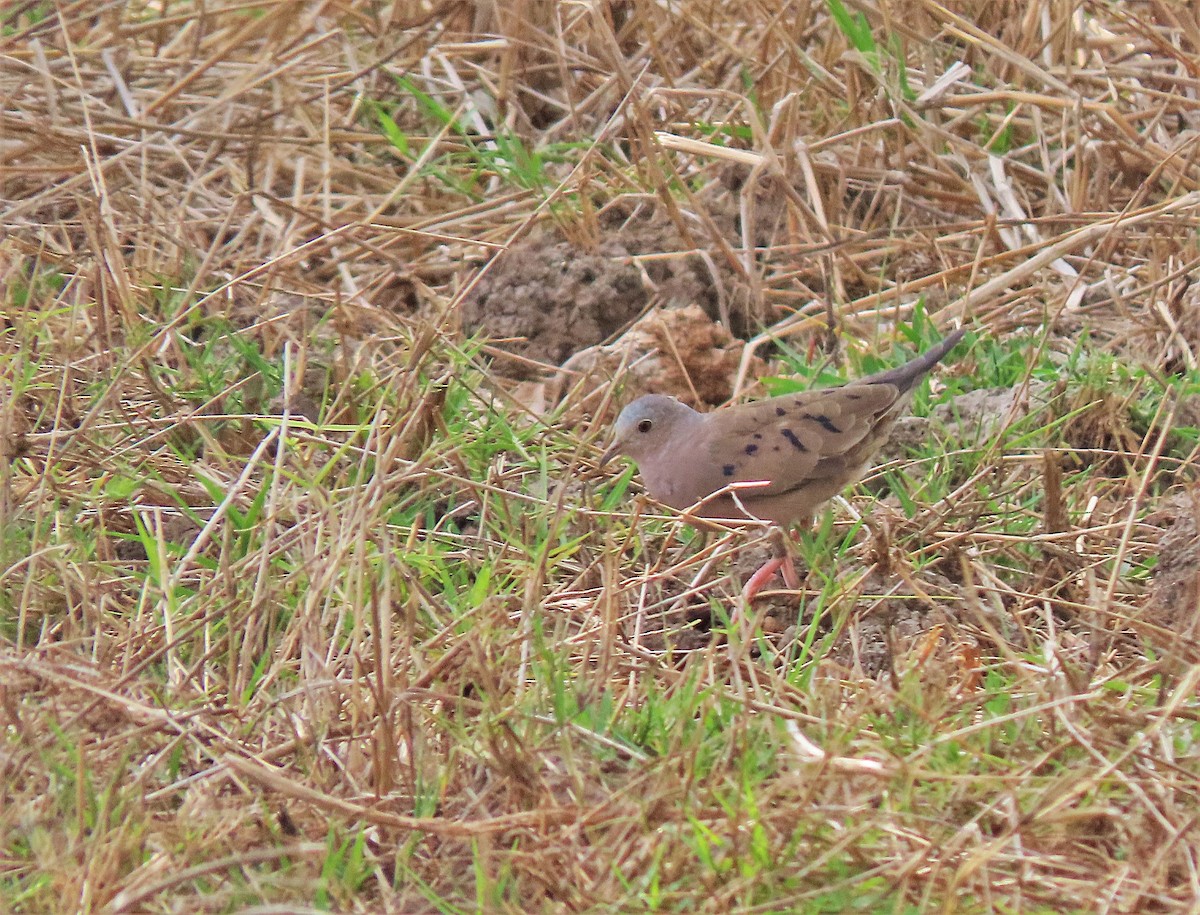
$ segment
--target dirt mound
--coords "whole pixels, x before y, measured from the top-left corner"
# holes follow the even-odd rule
[[[610,240],[591,253],[580,250],[570,243],[546,238],[525,243],[505,253],[477,285],[472,296],[464,302],[463,325],[471,332],[481,331],[502,341],[501,346],[527,359],[556,366],[582,348],[602,342],[623,329],[644,310],[650,297],[628,252],[618,240]],[[529,374],[529,368],[522,363],[502,361],[495,368],[510,374]]]
[[[693,214],[633,203],[615,206],[600,220],[601,240],[590,246],[568,239],[558,230],[545,230],[501,253],[462,305],[464,328],[507,341],[502,345],[519,356],[556,366],[581,349],[607,341],[653,307],[678,308],[693,305],[740,337],[760,325],[763,311],[734,249],[744,245],[738,199],[722,185],[716,185]],[[750,241],[757,247],[767,247],[780,205],[758,200],[754,209],[756,228]],[[529,375],[529,367],[507,361],[496,368],[508,374]]]
[[[1150,638],[1162,651],[1175,653],[1185,650],[1191,663],[1196,659],[1195,643],[1200,632],[1200,492],[1193,488],[1173,495],[1151,519],[1161,521],[1167,525],[1159,543],[1157,566],[1145,613],[1146,621],[1170,631],[1170,638]]]
[[[620,401],[624,403],[646,393],[670,394],[696,408],[721,405],[731,397],[745,344],[708,317],[697,305],[674,309],[656,309],[640,320],[612,345],[591,347],[576,354],[562,366],[570,378],[567,383],[589,388],[601,388],[618,375],[622,382]],[[766,370],[760,359],[753,359],[751,377]]]

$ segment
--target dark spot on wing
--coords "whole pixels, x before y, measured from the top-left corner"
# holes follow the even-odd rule
[[[746,455],[752,455],[756,453],[758,449],[758,445],[754,444],[749,444],[744,448]]]
[[[805,413],[804,418],[815,422],[823,428],[833,434],[839,434],[843,431],[835,425],[826,415],[815,415]]]
[[[792,446],[805,453],[808,450],[791,429],[785,428],[781,430],[781,434]],[[779,450],[777,446],[775,450]]]
[[[723,475],[727,477],[731,477],[734,473],[736,469],[736,465],[732,464],[725,464],[722,469]]]
[[[760,433],[755,433],[754,432],[752,437],[756,440],[761,440],[764,436]]]
[[[847,391],[845,395],[847,399],[852,400],[857,400],[861,399],[862,395],[858,393],[848,392]]]
[[[778,406],[776,408],[776,415],[781,417],[786,415],[787,411],[785,408]]]

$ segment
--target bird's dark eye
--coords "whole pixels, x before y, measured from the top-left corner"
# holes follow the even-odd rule
[[[638,422],[636,429],[640,433],[648,433],[651,429],[654,423],[649,419],[643,419]]]

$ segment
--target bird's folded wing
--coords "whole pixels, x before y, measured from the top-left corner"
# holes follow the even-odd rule
[[[774,398],[718,411],[707,418],[703,442],[695,443],[704,455],[705,479],[697,481],[697,491],[711,492],[736,482],[761,481],[763,486],[744,489],[741,494],[747,499],[785,494],[815,480],[844,474],[848,466],[861,464],[860,445],[870,440],[880,417],[895,405],[900,392],[894,384],[855,384]]]

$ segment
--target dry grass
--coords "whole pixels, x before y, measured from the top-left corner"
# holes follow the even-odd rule
[[[111,4],[83,1],[0,8],[0,379],[0,909],[15,911],[341,910],[1194,911],[1199,898],[1197,641],[1185,623],[1146,612],[1164,491],[1195,474],[1196,304],[1186,281],[1200,258],[1200,23],[1185,5],[1166,2],[810,2],[559,4]],[[538,418],[462,326],[461,304],[493,253],[550,238],[597,251],[637,206],[669,228],[674,249],[636,252],[641,268],[704,251],[728,322],[811,353],[836,323],[853,364],[886,349],[895,323],[974,321],[978,342],[944,374],[945,397],[973,387],[1016,388],[1008,403],[883,467],[802,546],[811,569],[805,591],[766,605],[758,632],[678,636],[686,616],[728,617],[754,533],[697,534],[676,520],[633,515],[627,477],[596,473],[591,443],[612,418],[607,403],[575,393]]]

